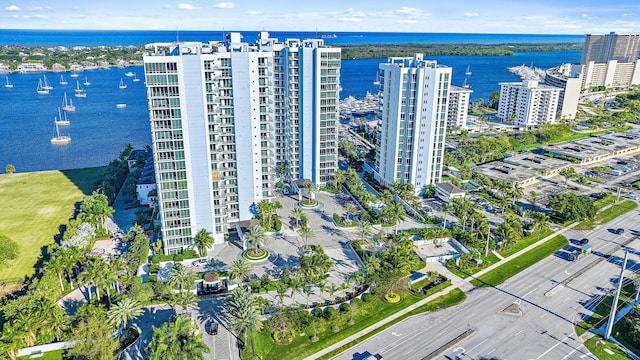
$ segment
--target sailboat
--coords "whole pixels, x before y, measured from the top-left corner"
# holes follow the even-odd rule
[[[78,80],[77,82],[77,87],[75,91],[75,96],[81,98],[86,98],[86,91],[80,87],[79,82]]]
[[[55,131],[54,135],[51,139],[51,143],[55,145],[65,145],[69,144],[71,140],[71,136],[60,135],[58,124],[55,118],[54,119],[54,123]]]
[[[69,119],[67,117],[66,112],[64,112],[64,118],[62,115],[60,108],[58,108],[58,117],[55,121],[56,125],[68,126],[70,123]]]
[[[13,84],[11,84],[8,78],[8,76],[6,76],[6,82],[3,86],[6,88],[13,88]]]
[[[466,70],[465,75],[469,76],[470,75],[473,73],[470,71],[470,65],[468,65]]]
[[[70,76],[73,78],[75,78],[79,77],[79,74],[77,72],[73,72]]]
[[[88,77],[86,76],[85,76],[85,82],[83,84],[86,86],[88,86],[92,84],[88,81]]]
[[[64,77],[62,74],[60,77],[59,84],[62,85],[67,85],[68,83],[68,82]]]
[[[124,83],[122,77],[119,84],[119,88],[122,89],[126,89],[127,87],[126,83],[125,85]]]
[[[48,81],[45,74],[44,76],[43,74],[43,83],[42,88],[46,90],[52,90],[53,88]]]
[[[462,87],[465,88],[469,88],[470,86],[467,82],[467,78],[465,77]]]
[[[67,98],[66,92],[65,91],[62,106],[62,110],[69,112],[71,112],[75,111],[75,105],[73,105],[72,100]]]
[[[136,77],[138,76],[134,73],[133,83],[134,82],[139,82],[140,80],[140,79]]]
[[[135,76],[135,73],[134,73],[130,71],[128,73],[127,71],[124,75],[128,77],[132,77]]]
[[[49,94],[49,90],[44,88],[42,83],[42,79],[39,79],[37,90],[37,93],[40,94]]]

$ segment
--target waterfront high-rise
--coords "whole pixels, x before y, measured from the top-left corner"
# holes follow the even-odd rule
[[[289,179],[307,178],[319,184],[327,182],[335,171],[337,160],[336,124],[338,120],[340,49],[325,47],[322,40],[288,39],[282,43],[263,32],[255,45],[243,42],[240,33],[229,33],[225,42],[208,42],[157,43],[148,45],[149,51],[144,60],[158,192],[158,199],[164,249],[167,254],[178,253],[191,244],[193,237],[201,228],[211,232],[217,244],[223,242],[224,235],[235,222],[252,218],[255,203],[274,198],[277,163],[282,162],[288,170]]]
[[[374,175],[377,180],[386,185],[395,182],[407,182],[413,184],[417,193],[421,192],[425,186],[441,181],[450,87],[452,68],[440,65],[436,61],[423,59],[422,54],[417,54],[412,58],[389,58],[387,62],[379,64],[379,72],[381,91],[379,132]]]
[[[640,51],[640,34],[630,34],[622,35],[613,32],[603,35],[586,34],[585,44],[582,56],[581,64],[586,64],[590,62],[599,63],[606,63],[612,60],[622,63],[632,63],[637,61]]]
[[[497,117],[502,121],[510,123],[517,126],[528,127],[533,127],[556,122],[560,93],[562,89],[552,86],[544,85],[532,80],[526,80],[522,82],[511,82],[501,83],[500,97]]]
[[[467,125],[470,100],[470,96],[473,91],[471,89],[451,85],[449,93],[449,101],[447,117],[447,126],[449,131],[455,131],[467,129]]]

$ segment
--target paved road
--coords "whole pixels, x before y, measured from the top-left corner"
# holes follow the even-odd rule
[[[630,231],[637,222],[639,213],[636,209],[590,233],[569,230],[565,235],[571,239],[590,238],[595,253],[582,258],[575,262],[569,262],[561,251],[515,276],[496,288],[482,288],[469,291],[467,300],[461,305],[435,313],[416,316],[394,326],[340,355],[335,358],[358,360],[369,354],[378,354],[390,359],[421,359],[460,334],[470,327],[478,330],[477,334],[453,348],[439,359],[478,359],[482,358],[517,359],[595,359],[587,350],[575,333],[573,323],[579,321],[581,317],[590,315],[593,304],[604,293],[614,288],[614,282],[620,270],[620,265],[623,255],[622,244],[631,240],[629,247],[640,249],[640,241],[635,239]],[[582,269],[587,270],[585,274],[570,283],[565,288],[552,292],[556,285]],[[640,262],[639,252],[633,252],[630,256],[629,266],[637,266]],[[608,230],[620,227],[627,229],[625,235],[615,235]],[[604,260],[594,265],[593,261],[600,258]]]

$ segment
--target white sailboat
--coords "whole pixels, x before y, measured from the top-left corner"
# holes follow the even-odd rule
[[[134,82],[139,82],[140,80],[140,79],[136,77],[138,76],[134,73],[133,83]]]
[[[65,111],[64,114],[64,118],[61,111],[59,107],[58,109],[58,117],[55,121],[56,125],[65,126],[66,126],[70,125],[70,121],[67,117],[67,115]]]
[[[68,82],[64,77],[62,74],[60,77],[59,84],[62,85],[67,85],[68,83]]]
[[[55,131],[54,135],[51,139],[51,143],[55,145],[66,145],[70,143],[71,139],[71,137],[67,135],[60,135],[58,124],[55,120],[55,117],[54,119],[54,123]]]
[[[465,75],[469,76],[470,75],[473,73],[470,71],[470,65],[468,65],[466,70]]]
[[[463,89],[464,87],[465,89],[470,87],[471,86],[467,83],[467,79],[466,76],[462,85]]]
[[[75,91],[75,96],[81,98],[86,98],[86,91],[80,87],[79,82],[78,80],[77,82],[77,87]]]
[[[6,88],[13,88],[13,84],[11,84],[8,78],[8,76],[6,76],[6,82],[3,86]]]
[[[44,88],[42,83],[42,79],[39,79],[37,90],[37,93],[40,94],[49,94],[49,90]]]
[[[67,99],[67,96],[65,91],[62,106],[62,110],[69,112],[74,112],[75,110],[75,105],[73,105],[71,98]]]
[[[86,86],[92,85],[91,84],[88,80],[87,76],[85,76],[85,82],[83,84]]]
[[[127,87],[126,83],[125,85],[124,83],[122,77],[119,84],[119,88],[122,89],[126,89]]]
[[[44,76],[43,74],[43,86],[42,84],[43,89],[48,90],[52,90],[53,88],[49,82],[48,81],[45,74]]]
[[[73,72],[70,76],[73,78],[75,78],[79,77],[79,74],[77,72]]]

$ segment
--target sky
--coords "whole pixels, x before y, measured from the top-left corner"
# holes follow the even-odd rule
[[[364,0],[352,1],[325,0],[319,1],[251,0],[225,1],[185,0],[180,1],[144,0],[72,1],[68,0],[44,1],[20,0],[0,0],[0,28],[7,29],[130,30],[230,30],[369,32],[421,32],[476,33],[551,34],[598,34],[613,32],[623,33],[640,33],[640,1],[636,0],[456,0],[452,1],[432,0],[402,0],[396,1]]]

